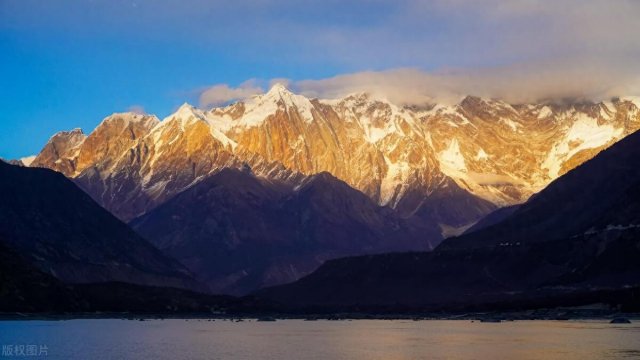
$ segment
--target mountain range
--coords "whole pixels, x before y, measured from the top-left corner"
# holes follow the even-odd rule
[[[424,220],[440,227],[445,235],[455,234],[498,207],[520,203],[558,177],[640,127],[640,99],[629,97],[598,103],[577,102],[564,104],[551,103],[510,105],[502,101],[468,97],[453,105],[436,104],[420,108],[403,106],[366,94],[356,94],[337,100],[310,99],[293,93],[277,83],[267,93],[224,107],[204,111],[185,104],[162,121],[154,116],[124,113],[110,115],[88,136],[78,129],[54,135],[32,162],[31,166],[52,168],[73,179],[99,203],[122,220],[129,221],[144,214],[220,168],[249,166],[258,177],[298,184],[307,176],[327,172],[367,195],[376,203],[394,208],[403,216],[422,215]]]
[[[162,251],[162,257],[177,259],[210,291],[243,294],[262,287],[292,281],[307,275],[326,260],[347,256],[399,251],[425,251],[437,246],[443,239],[489,226],[508,216],[508,208],[520,213],[519,205],[546,186],[640,127],[640,99],[629,96],[599,103],[581,102],[513,104],[470,96],[453,105],[402,106],[368,94],[355,94],[332,100],[312,99],[293,93],[278,83],[266,93],[220,108],[202,110],[186,104],[161,121],[155,116],[121,112],[107,117],[87,136],[79,129],[56,133],[35,158],[25,159],[21,164],[58,170],[118,219],[130,224],[139,234]]]
[[[130,223],[139,234],[149,239],[166,254],[174,257],[196,274],[198,280],[208,285],[212,293],[244,294],[266,286],[290,282],[314,270],[326,260],[345,256],[408,250],[431,250],[434,245],[427,240],[440,234],[437,227],[426,225],[416,217],[403,218],[391,208],[380,206],[365,195],[327,173],[313,175],[297,186],[256,177],[251,171],[226,168],[215,173]]]

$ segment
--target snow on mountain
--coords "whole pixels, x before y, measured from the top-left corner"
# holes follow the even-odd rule
[[[597,149],[621,138],[624,132],[624,128],[615,127],[613,124],[607,124],[600,122],[596,119],[584,114],[577,114],[575,122],[571,125],[566,133],[554,145],[548,155],[543,164],[543,168],[548,169],[550,178],[556,178],[562,174],[561,170],[563,165],[573,156],[582,151],[590,149]]]
[[[439,154],[439,158],[441,166],[443,171],[452,177],[457,178],[461,177],[465,177],[464,173],[468,172],[467,171],[464,158],[460,151],[459,145],[457,139],[453,138],[450,142],[448,147]]]
[[[185,128],[191,125],[195,122],[201,121],[209,125],[211,136],[226,146],[232,147],[232,148],[236,146],[235,142],[227,137],[216,125],[218,125],[211,117],[210,115],[195,107],[187,103],[182,104],[176,112],[170,115],[157,125],[157,129],[152,129],[157,142],[162,133],[162,129],[170,125],[172,121],[178,123],[182,133],[185,133]],[[176,134],[174,139],[168,141],[175,141],[181,134]]]
[[[296,113],[307,122],[312,122],[314,105],[304,96],[293,94],[281,84],[277,83],[267,93],[260,95],[256,95],[240,103],[222,109],[218,108],[212,110],[207,113],[208,118],[215,127],[221,131],[227,132],[234,128],[245,128],[259,126],[270,116],[276,114],[278,111]],[[241,116],[239,119],[234,119],[232,113],[240,108]]]
[[[75,173],[75,161],[78,155],[80,147],[86,138],[86,136],[81,129],[74,129],[70,131],[62,131],[53,135],[31,164],[31,166],[38,167],[47,167],[60,172],[68,176],[73,176]]]
[[[27,167],[31,165],[32,164],[36,157],[36,155],[32,155],[30,156],[24,157],[19,159],[25,167],[26,165]]]
[[[619,99],[623,102],[628,102],[632,103],[635,107],[636,108],[636,112],[639,111],[640,111],[640,96],[626,96]]]
[[[161,121],[142,117],[116,121],[106,132],[101,125],[87,137],[80,132],[60,133],[53,137],[34,161],[34,165],[53,168],[73,178],[101,204],[125,220],[141,215],[220,168],[249,166],[256,175],[295,183],[308,176],[326,171],[366,194],[377,203],[393,207],[407,216],[418,213],[436,217],[453,214],[438,223],[458,228],[480,218],[491,207],[521,203],[559,176],[582,163],[623,137],[640,128],[640,100],[628,97],[601,103],[550,104],[529,104],[511,105],[501,101],[469,96],[454,105],[436,104],[426,108],[403,107],[367,94],[352,94],[342,99],[316,100],[292,93],[279,83],[267,92],[228,106],[204,111],[186,104]]]
[[[552,110],[547,106],[543,106],[538,113],[537,118],[538,119],[543,119],[547,118],[553,114]]]

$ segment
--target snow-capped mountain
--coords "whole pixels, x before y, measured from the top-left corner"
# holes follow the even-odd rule
[[[400,106],[366,94],[356,94],[335,100],[310,99],[293,93],[278,83],[266,93],[228,106],[205,111],[186,104],[160,122],[155,116],[126,113],[110,115],[87,137],[78,130],[55,134],[30,165],[53,168],[72,178],[101,204],[123,220],[130,220],[147,212],[220,168],[249,166],[258,176],[296,183],[308,176],[326,171],[366,194],[377,203],[392,207],[405,216],[417,215],[439,224],[445,234],[458,232],[499,206],[521,203],[555,179],[640,127],[640,98],[622,98],[600,103],[542,104],[511,105],[501,101],[469,97],[452,106],[439,104],[421,108]]]

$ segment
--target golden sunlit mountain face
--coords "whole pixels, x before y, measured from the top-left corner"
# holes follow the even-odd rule
[[[435,104],[424,110],[400,106],[367,94],[353,95],[339,100],[315,100],[294,94],[279,84],[265,94],[226,107],[205,111],[186,105],[160,122],[155,117],[130,114],[116,114],[106,119],[87,137],[76,132],[57,134],[44,148],[31,165],[53,168],[77,179],[105,179],[94,192],[111,194],[101,202],[124,220],[138,215],[217,169],[247,165],[257,174],[263,177],[296,182],[302,177],[326,171],[366,194],[379,204],[391,206],[408,215],[418,211],[423,198],[446,189],[450,181],[469,194],[499,206],[521,203],[552,181],[640,127],[640,102],[631,98],[591,104],[513,104],[469,96],[456,105]],[[442,225],[458,227],[474,222],[482,213],[463,218],[444,221]],[[139,198],[134,204],[122,202],[123,198]],[[123,187],[125,181],[128,193],[112,192]]]

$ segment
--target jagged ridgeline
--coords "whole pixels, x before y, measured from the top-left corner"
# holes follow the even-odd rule
[[[430,250],[448,236],[458,235],[498,208],[522,203],[553,181],[640,127],[640,98],[627,97],[599,103],[566,103],[514,104],[469,96],[454,104],[432,104],[421,108],[404,106],[367,94],[355,94],[336,100],[311,99],[293,93],[278,83],[266,93],[223,107],[204,110],[185,104],[162,121],[152,115],[120,113],[109,116],[87,136],[79,129],[54,135],[29,166],[46,167],[62,172],[119,219],[128,222],[161,250],[185,264],[210,290],[244,294],[258,287],[291,281],[309,273],[325,260],[344,256],[395,251]],[[221,170],[237,168],[237,172],[225,173]]]
[[[294,94],[277,83],[268,93],[225,107],[204,111],[186,104],[162,121],[153,116],[124,113],[110,115],[88,137],[77,130],[55,134],[31,165],[52,168],[72,178],[96,200],[121,219],[128,221],[147,212],[167,199],[220,168],[249,166],[257,176],[298,183],[306,176],[325,171],[367,195],[375,202],[395,208],[403,215],[417,214],[436,222],[445,233],[458,231],[499,206],[520,203],[558,177],[640,127],[640,99],[624,98],[598,103],[512,105],[499,101],[468,97],[453,105],[436,104],[422,109],[405,107],[364,94],[355,94],[339,100],[317,100]]]

